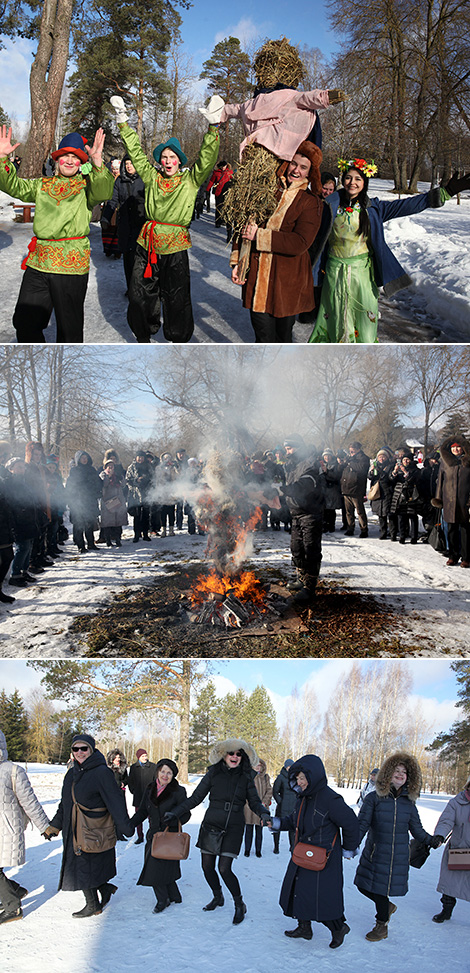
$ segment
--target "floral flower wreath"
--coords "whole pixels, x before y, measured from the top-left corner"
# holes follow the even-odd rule
[[[340,158],[337,164],[340,172],[345,172],[352,168],[354,168],[364,173],[365,176],[370,177],[375,176],[378,170],[378,168],[372,159],[370,163],[367,163],[365,159],[356,158],[348,160]]]

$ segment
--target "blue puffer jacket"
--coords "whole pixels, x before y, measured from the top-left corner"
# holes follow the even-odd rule
[[[423,828],[416,806],[408,795],[408,788],[405,784],[398,797],[392,786],[387,796],[380,796],[375,792],[368,794],[363,802],[358,819],[361,840],[368,831],[367,838],[356,872],[354,883],[358,888],[377,894],[388,896],[404,896],[408,890],[409,854],[409,832],[416,838],[429,844],[431,837]]]

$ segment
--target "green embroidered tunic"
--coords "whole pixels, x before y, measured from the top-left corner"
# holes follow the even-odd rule
[[[195,199],[199,188],[209,175],[214,167],[217,160],[219,145],[218,129],[212,126],[204,137],[198,158],[192,168],[183,172],[179,171],[170,177],[160,174],[148,160],[141,146],[137,134],[126,122],[118,126],[128,153],[132,162],[145,185],[145,206],[148,220],[143,226],[137,242],[145,249],[158,255],[178,252],[192,247],[189,230],[194,208]]]
[[[17,176],[15,167],[8,158],[1,158],[0,163],[0,189],[14,198],[35,204],[33,227],[34,236],[25,265],[30,268],[49,273],[80,275],[88,274],[90,255],[89,230],[92,211],[95,205],[110,198],[114,188],[114,178],[103,164],[99,170],[94,167],[85,177],[79,173],[71,178],[59,175],[47,178],[24,179]]]

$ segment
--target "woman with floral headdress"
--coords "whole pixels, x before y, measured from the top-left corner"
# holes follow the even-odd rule
[[[369,178],[377,173],[377,165],[363,159],[341,160],[337,163],[342,175],[342,188],[327,197],[325,203],[330,209],[330,221],[327,236],[328,244],[324,251],[322,265],[324,272],[322,295],[315,328],[309,340],[313,343],[372,343],[377,341],[378,309],[378,288],[382,286],[387,297],[412,283],[411,279],[400,265],[385,241],[384,223],[391,219],[417,214],[428,208],[439,208],[452,196],[470,187],[470,174],[459,179],[455,174],[446,186],[432,189],[428,192],[400,200],[386,201],[368,197],[367,193]]]

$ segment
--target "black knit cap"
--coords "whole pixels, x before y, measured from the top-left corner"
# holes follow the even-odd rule
[[[93,752],[96,747],[95,739],[90,735],[86,733],[76,733],[72,739],[71,747],[78,742],[83,742],[88,744]]]

